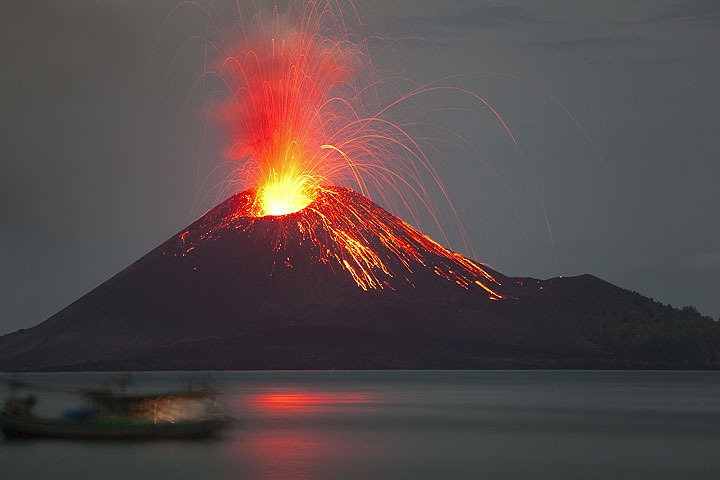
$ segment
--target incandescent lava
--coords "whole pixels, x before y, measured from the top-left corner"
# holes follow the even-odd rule
[[[416,275],[429,270],[441,279],[465,289],[482,289],[492,301],[506,298],[500,292],[501,284],[489,271],[477,263],[444,247],[405,222],[351,189],[340,187],[318,187],[312,202],[297,212],[281,215],[265,215],[256,189],[237,194],[202,217],[193,227],[180,235],[180,249],[176,254],[191,257],[201,254],[203,247],[214,239],[231,235],[242,237],[262,236],[266,242],[265,248],[273,252],[268,267],[270,275],[282,275],[283,270],[305,267],[309,264],[324,265],[338,276],[350,277],[363,291],[414,287]]]

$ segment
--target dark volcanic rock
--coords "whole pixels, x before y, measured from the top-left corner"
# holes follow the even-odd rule
[[[249,194],[236,195],[106,282],[38,326],[0,337],[0,369],[8,371],[66,370],[310,369],[463,368],[717,368],[720,363],[720,326],[691,308],[676,310],[588,275],[544,280],[506,277],[485,267],[481,268],[501,285],[490,282],[492,288],[507,299],[498,301],[473,283],[466,289],[436,272],[460,272],[469,260],[457,256],[458,263],[424,247],[429,244],[405,228],[402,222],[354,192],[334,188],[354,211],[369,209],[408,246],[417,249],[421,257],[400,258],[370,232],[364,238],[394,275],[378,276],[385,288],[362,290],[344,269],[338,257],[324,258],[322,248],[332,247],[333,237],[315,222],[310,236],[306,224],[295,216],[252,218],[236,214]]]

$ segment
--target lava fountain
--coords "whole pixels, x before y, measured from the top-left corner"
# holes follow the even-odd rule
[[[497,280],[480,265],[448,249],[364,198],[400,198],[406,206],[417,200],[438,220],[429,202],[427,182],[445,195],[439,178],[417,141],[404,128],[389,118],[391,107],[418,93],[398,94],[393,101],[383,103],[388,84],[377,79],[365,39],[348,27],[343,9],[336,0],[292,2],[283,11],[276,5],[268,23],[260,13],[243,30],[242,42],[226,51],[215,74],[221,79],[229,94],[213,115],[229,139],[226,155],[235,164],[232,181],[238,192],[233,213],[202,234],[212,238],[214,229],[232,227],[248,233],[258,219],[271,219],[284,227],[274,246],[279,264],[292,269],[293,259],[282,249],[290,232],[315,248],[314,260],[351,277],[362,290],[396,289],[398,280],[412,284],[413,269],[429,269],[442,278],[466,289],[480,288],[493,300],[503,299]]]

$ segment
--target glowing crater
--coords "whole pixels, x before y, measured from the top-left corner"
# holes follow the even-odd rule
[[[262,185],[258,188],[257,201],[259,205],[258,216],[281,216],[297,212],[308,206],[315,198],[317,188],[309,177],[305,176],[281,175],[283,176],[273,175]]]

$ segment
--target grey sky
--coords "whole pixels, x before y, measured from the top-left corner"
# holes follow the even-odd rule
[[[444,179],[462,219],[475,257],[507,274],[543,277],[589,273],[675,306],[694,305],[717,319],[720,311],[720,216],[717,212],[720,147],[720,1],[516,2],[357,0],[367,34],[377,33],[387,39],[395,55],[378,57],[381,67],[390,66],[421,83],[447,78],[439,83],[465,88],[484,98],[502,115],[520,144],[520,156],[478,103],[447,93],[427,100],[444,103],[451,123],[473,146],[475,156],[437,145],[437,150],[449,163]],[[212,30],[202,9],[173,1],[76,1],[6,1],[0,16],[0,215],[0,334],[37,324],[133,262],[224,198],[216,184],[222,180],[221,144],[215,131],[206,129],[203,113],[211,99],[206,83],[196,84],[207,51],[200,39]],[[233,2],[217,2],[224,26],[233,25]],[[464,250],[449,228],[450,246]],[[581,125],[603,157],[599,156],[573,118]]]

